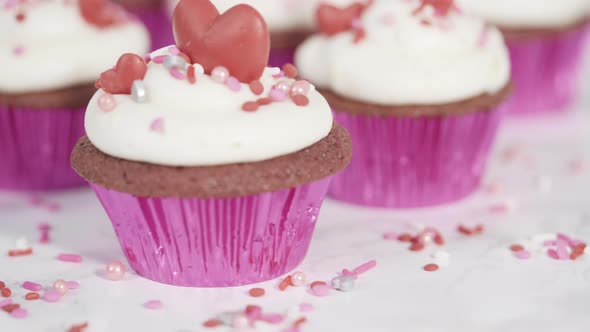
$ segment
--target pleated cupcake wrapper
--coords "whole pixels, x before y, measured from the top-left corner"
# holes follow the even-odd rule
[[[580,72],[584,50],[590,29],[585,27],[556,37],[542,38],[512,42],[508,43],[512,65],[512,77],[515,88],[512,96],[508,103],[508,112],[513,115],[535,115],[560,112],[566,111],[575,99],[581,77]]]
[[[295,48],[272,48],[270,54],[268,67],[277,67],[282,68],[286,63],[294,64],[294,60]]]
[[[111,220],[129,263],[138,274],[158,282],[181,286],[204,287],[217,287],[234,286],[255,283],[276,278],[294,269],[304,258],[307,252],[320,208],[327,191],[331,178],[322,180],[291,189],[237,198],[217,199],[182,198],[143,198],[120,192],[109,190],[96,184],[92,186]]]
[[[440,117],[370,117],[335,111],[335,120],[349,131],[353,144],[353,156],[351,164],[342,172],[335,176],[328,195],[336,199],[355,204],[369,206],[395,208],[417,208],[437,205],[458,200],[465,197],[477,189],[503,112],[502,108],[489,111],[478,111],[464,115]]]
[[[39,110],[0,105],[0,153],[2,157],[0,161],[0,189],[7,190],[53,190],[85,185],[85,181],[76,174],[70,167],[70,154],[78,139],[84,135],[84,109],[63,109]]]
[[[154,7],[152,8],[143,8],[133,11],[133,14],[141,20],[149,31],[151,38],[151,49],[156,50],[169,45],[175,45],[175,41],[174,39],[171,19],[164,8],[160,9],[159,7]]]

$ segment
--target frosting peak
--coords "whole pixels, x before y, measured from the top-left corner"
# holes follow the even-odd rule
[[[459,101],[487,93],[499,92],[509,81],[510,69],[508,53],[500,32],[477,18],[463,15],[459,10],[453,10],[452,2],[442,1],[449,6],[438,7],[425,4],[441,0],[373,0],[371,4],[348,29],[331,37],[320,34],[311,37],[296,52],[296,62],[303,76],[317,85],[352,99],[385,105],[434,104]]]

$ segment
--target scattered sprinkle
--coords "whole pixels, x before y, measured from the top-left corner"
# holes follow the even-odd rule
[[[142,305],[147,309],[154,310],[158,310],[163,308],[163,304],[161,301],[157,300],[151,300],[146,302]]]
[[[515,257],[522,260],[526,260],[531,258],[531,254],[529,251],[522,249],[524,250],[515,251],[514,253]]]
[[[24,281],[26,282],[23,282],[22,287],[27,290],[35,292],[42,290],[44,288],[40,284],[28,281]]]
[[[131,95],[132,99],[137,103],[142,103],[146,102],[147,98],[147,91],[144,83],[143,80],[134,80],[132,84]]]
[[[74,289],[78,289],[80,286],[79,282],[75,281],[67,281],[66,284],[68,289],[72,290]]]
[[[249,101],[251,102],[245,102],[242,106],[242,110],[248,112],[253,112],[258,110],[259,105],[257,102],[253,102]]]
[[[107,93],[103,93],[98,99],[98,103],[97,101],[100,110],[104,112],[109,112],[113,111],[116,107],[116,102],[114,98],[111,94]]]
[[[82,262],[83,259],[81,255],[76,254],[62,253],[57,256],[57,260],[65,262],[78,263]]]
[[[11,296],[12,294],[12,292],[10,288],[6,287],[4,288],[0,291],[0,294],[1,296],[6,298]]]
[[[519,244],[514,244],[510,246],[510,250],[514,252],[522,251],[526,249],[521,245]]]
[[[84,322],[84,323],[72,325],[67,331],[70,332],[81,332],[88,328],[89,325],[88,322]]]
[[[158,117],[151,122],[150,127],[150,131],[155,132],[162,134],[164,131],[164,120],[162,117]]]
[[[283,66],[283,71],[288,78],[296,78],[298,74],[298,71],[296,67],[292,64],[288,63]]]
[[[224,324],[219,320],[217,319],[211,319],[206,321],[203,324],[204,327],[211,328],[219,327],[220,326]]]
[[[16,56],[21,56],[23,55],[25,51],[25,47],[21,45],[20,45],[13,47],[13,54]]]
[[[188,67],[187,72],[187,79],[190,84],[194,84],[198,81],[197,80],[195,72],[195,67],[191,65],[191,66]]]
[[[8,256],[12,257],[16,257],[32,255],[33,253],[33,249],[31,248],[27,248],[29,249],[21,250],[9,250],[8,252]]]
[[[305,285],[306,277],[304,273],[302,272],[296,271],[298,272],[294,272],[290,277],[291,286],[298,287]]]
[[[36,300],[40,299],[40,294],[36,292],[30,292],[25,295],[25,299],[30,301],[31,300]]]
[[[261,95],[264,91],[264,87],[262,83],[258,80],[256,80],[249,83],[249,87],[252,93],[253,93],[256,95]]]
[[[330,289],[330,287],[325,283],[321,284],[316,284],[314,287],[312,284],[311,291],[314,296],[323,297],[329,295]]]
[[[428,264],[423,267],[424,271],[431,272],[437,271],[439,269],[439,265],[433,263],[429,263],[431,264]]]
[[[307,96],[299,94],[292,96],[292,97],[293,102],[298,106],[299,106],[303,107],[308,105],[309,104],[309,100]]]
[[[19,308],[20,308],[20,304],[17,304],[11,303],[6,305],[5,305],[1,307],[2,310],[8,313],[12,313],[15,310]]]
[[[279,290],[284,291],[290,286],[292,285],[291,278],[291,276],[288,276],[282,280],[278,286]]]
[[[241,90],[241,85],[240,81],[236,78],[232,76],[230,76],[226,81],[225,83],[231,91],[238,92]]]
[[[265,295],[265,290],[262,288],[253,288],[248,291],[249,295],[253,297],[261,297]]]
[[[10,313],[13,318],[20,319],[26,318],[28,315],[28,311],[25,309],[21,308],[17,308]]]
[[[176,67],[171,67],[173,68],[170,68],[169,72],[171,76],[178,80],[183,80],[185,79],[185,75]]]
[[[48,290],[50,291],[46,291],[43,295],[43,299],[47,302],[56,302],[60,300],[62,296],[63,295],[59,292],[54,290]]]
[[[333,278],[331,283],[333,289],[345,292],[351,291],[354,287],[355,285],[355,281],[354,277],[350,276],[339,276],[334,278]]]
[[[457,228],[458,232],[465,235],[470,236],[479,234],[483,233],[484,229],[484,226],[481,224],[479,224],[471,228],[468,227],[463,225],[459,225]]]

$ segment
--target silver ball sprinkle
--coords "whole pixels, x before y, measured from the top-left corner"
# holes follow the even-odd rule
[[[353,277],[349,276],[340,276],[334,278],[331,283],[333,289],[345,292],[352,291],[350,290],[354,289],[355,284],[355,280]]]
[[[168,69],[169,70],[173,68],[186,69],[188,65],[184,58],[174,55],[170,55],[165,58],[163,62],[164,67]]]
[[[138,103],[142,103],[146,101],[147,99],[147,93],[144,82],[141,80],[135,80],[132,85],[132,90],[131,95],[133,100]]]

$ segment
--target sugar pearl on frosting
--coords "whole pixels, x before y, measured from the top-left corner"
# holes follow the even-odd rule
[[[279,82],[274,86],[274,89],[278,90],[285,94],[285,95],[288,94],[291,88],[291,83],[285,80],[283,80]]]
[[[106,93],[102,95],[101,95],[98,100],[98,105],[100,109],[101,110],[105,112],[110,112],[114,110],[116,106],[116,102],[114,98],[111,94]]]
[[[307,81],[301,80],[299,80],[292,84],[290,91],[290,95],[293,96],[298,95],[302,95],[307,96],[310,90],[310,85]]]
[[[279,102],[287,100],[288,97],[286,93],[280,90],[275,87],[273,87],[270,92],[270,97],[273,101],[277,101]]]
[[[225,83],[229,77],[229,72],[227,68],[220,66],[218,66],[213,69],[211,73],[211,78],[215,81],[219,83]]]
[[[111,280],[115,281],[122,280],[124,276],[125,272],[125,267],[122,262],[117,261],[116,261],[109,263],[106,267],[106,277]]]
[[[226,84],[232,91],[237,92],[239,92],[241,89],[241,85],[238,79],[232,76],[231,76],[226,80]]]
[[[69,289],[66,281],[60,279],[60,280],[55,281],[53,284],[53,289],[63,295],[63,294],[67,293],[68,289]]]
[[[305,285],[306,277],[304,273],[297,271],[298,272],[294,272],[291,276],[291,282],[292,286],[299,287]]]

